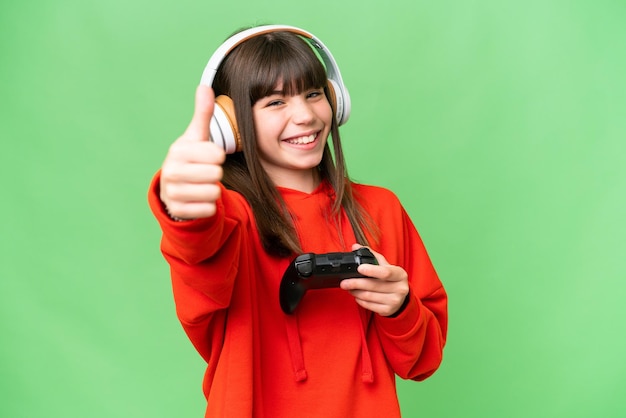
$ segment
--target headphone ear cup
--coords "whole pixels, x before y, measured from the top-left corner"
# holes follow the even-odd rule
[[[234,104],[231,98],[225,95],[221,95],[215,98],[215,104],[213,117],[210,124],[211,136],[211,140],[216,143],[223,146],[226,153],[234,153],[242,150],[241,141],[241,137],[237,125],[235,114]]]
[[[348,97],[344,96],[343,91],[337,83],[333,79],[328,79],[328,85],[329,99],[335,111],[335,115],[337,122],[338,126],[340,126],[346,122],[349,116],[350,110],[349,108],[350,104]]]
[[[335,116],[338,122],[339,116],[337,106],[337,101],[334,83],[333,81],[329,79],[327,85],[328,97],[329,95],[328,99],[335,113]]]

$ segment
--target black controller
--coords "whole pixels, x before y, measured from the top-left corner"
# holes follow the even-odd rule
[[[367,277],[357,272],[357,267],[362,264],[378,264],[377,260],[368,248],[363,247],[351,252],[339,252],[322,254],[306,253],[295,258],[285,272],[281,281],[279,292],[279,299],[282,310],[288,314],[292,314],[308,290],[339,287],[340,281],[349,278]]]

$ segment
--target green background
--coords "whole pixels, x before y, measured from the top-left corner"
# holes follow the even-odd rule
[[[210,53],[235,28],[260,23],[283,23],[303,27],[323,39],[338,61],[352,97],[353,115],[342,131],[351,174],[358,181],[390,187],[399,195],[420,231],[450,296],[450,328],[444,363],[433,377],[422,383],[399,381],[400,402],[406,417],[626,417],[626,270],[624,257],[626,229],[626,3],[621,0],[438,1],[410,0],[372,4],[355,1],[242,1],[224,2],[121,0],[94,1],[62,0],[31,1],[4,0],[0,8],[0,191],[0,416],[9,418],[64,417],[201,417],[205,406],[200,387],[204,367],[175,318],[167,267],[158,250],[160,232],[145,203],[148,184],[171,142],[183,131],[191,115],[194,89]]]

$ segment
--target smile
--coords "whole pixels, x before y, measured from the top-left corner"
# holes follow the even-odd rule
[[[286,143],[297,145],[305,145],[314,142],[317,136],[317,133],[316,133],[309,135],[285,140]]]

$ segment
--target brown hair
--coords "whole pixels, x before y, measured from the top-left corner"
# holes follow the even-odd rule
[[[256,156],[258,152],[253,119],[252,107],[258,100],[271,94],[281,80],[285,95],[298,94],[304,90],[322,87],[329,98],[327,74],[323,65],[306,41],[292,32],[271,32],[256,36],[242,43],[232,50],[218,69],[213,86],[216,95],[226,94],[233,100],[236,118],[242,141],[242,152],[228,155],[224,167],[223,185],[242,194],[251,205],[264,249],[270,254],[282,257],[302,252],[292,218],[282,198]],[[335,193],[335,200],[330,217],[335,227],[339,228],[341,209],[345,211],[359,243],[369,245],[364,228],[372,234],[374,229],[367,215],[354,198],[343,155],[337,123],[333,117],[330,135],[332,139],[333,149],[327,143],[318,169],[321,179],[329,182]]]

